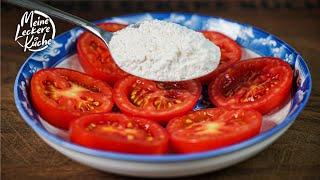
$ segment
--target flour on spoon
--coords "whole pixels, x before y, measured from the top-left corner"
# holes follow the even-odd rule
[[[220,48],[208,40],[200,33],[177,24],[158,20],[148,20],[140,23],[138,27],[131,26],[114,33],[109,45],[109,48],[116,63],[121,69],[136,76],[152,80],[161,81],[177,81],[193,79],[207,74],[213,71],[218,66],[220,59]]]

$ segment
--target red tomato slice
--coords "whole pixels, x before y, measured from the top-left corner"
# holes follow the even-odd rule
[[[174,117],[182,115],[191,110],[195,105],[200,96],[201,86],[198,82],[193,80],[176,83],[168,83],[156,82],[139,78],[133,76],[129,76],[117,82],[114,87],[114,100],[121,111],[127,114],[134,116],[143,117],[162,122],[165,122]]]
[[[259,133],[262,121],[262,116],[259,112],[252,110],[229,110],[222,108],[213,108],[196,111],[169,121],[167,128],[171,142],[171,145],[176,152],[183,153],[188,153],[212,150],[218,148],[243,141],[258,134]]]
[[[227,107],[237,109],[254,109],[264,114],[269,112],[282,104],[289,96],[293,78],[293,73],[289,64],[277,58],[269,57],[262,57],[260,58],[254,58],[249,60],[241,61],[237,63],[216,78],[216,80],[209,85],[208,93],[211,101],[217,106]]]
[[[88,75],[72,70],[60,68],[53,68],[41,70],[34,74],[31,80],[31,98],[34,108],[37,110],[41,117],[51,124],[59,128],[68,129],[70,122],[74,119],[86,114],[95,113],[107,112],[111,110],[113,105],[112,94],[112,90],[109,85]]]
[[[206,84],[215,79],[216,75],[217,76],[231,66],[241,59],[241,55],[242,53],[241,48],[235,41],[228,37],[218,32],[210,31],[202,31],[203,35],[219,47],[221,51],[221,57],[219,65],[216,70],[209,74],[200,78],[199,79],[201,83]]]
[[[96,36],[89,32],[84,32],[79,38],[77,42],[77,50],[79,59],[82,66],[85,72],[91,75],[96,78],[106,81],[111,84],[124,77],[128,75],[127,73],[123,71],[117,66],[112,57],[106,45]],[[98,26],[108,31],[113,32],[123,29],[126,25],[119,24],[115,23],[105,23]]]
[[[70,130],[70,137],[71,141],[84,146],[98,149],[129,153],[150,154],[162,154],[168,151],[168,136],[164,128],[152,121],[141,118],[131,117],[116,113],[107,113],[105,114],[94,114],[81,117],[71,123]]]

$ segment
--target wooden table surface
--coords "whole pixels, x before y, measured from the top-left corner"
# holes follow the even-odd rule
[[[308,104],[287,132],[274,143],[265,150],[252,158],[229,168],[219,171],[189,178],[209,178],[226,179],[230,178],[251,179],[320,179],[320,173],[320,56],[320,8],[318,3],[311,6],[305,3],[297,7],[293,7],[286,4],[272,7],[265,6],[252,8],[250,4],[241,4],[237,8],[217,4],[199,4],[195,7],[182,7],[183,3],[163,7],[157,4],[161,8],[170,8],[166,10],[190,10],[223,17],[254,25],[278,36],[299,51],[306,60],[312,73],[313,89]],[[3,179],[103,179],[127,179],[127,177],[101,172],[77,163],[67,158],[51,148],[43,142],[21,118],[15,106],[13,98],[13,83],[20,66],[30,54],[17,45],[14,41],[16,26],[25,10],[2,3],[1,22],[1,139],[2,146],[1,151],[1,174]],[[107,8],[111,4],[99,5],[100,1],[93,5],[89,3],[80,5],[76,3],[56,3],[57,6],[89,20],[93,20],[139,11],[143,11],[151,9],[148,4],[142,7],[145,9],[130,10],[132,7],[123,4],[113,5],[111,10]],[[54,18],[58,34],[74,26]]]

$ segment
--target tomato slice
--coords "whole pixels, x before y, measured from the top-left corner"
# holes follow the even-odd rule
[[[82,66],[85,72],[91,75],[96,78],[106,81],[111,84],[124,77],[128,75],[128,74],[119,68],[114,61],[106,45],[96,36],[89,32],[84,32],[79,38],[77,42],[77,50],[79,59]],[[108,31],[113,32],[123,29],[126,25],[114,23],[105,23],[98,26]]]
[[[293,76],[293,72],[289,64],[279,58],[267,57],[263,57],[259,58],[255,58],[239,62],[218,76],[215,81],[210,84],[208,88],[208,91],[210,99],[215,105],[237,109],[254,109],[264,114],[269,112],[282,104],[289,96],[292,84]]]
[[[211,150],[225,146],[243,141],[258,134],[260,130],[262,121],[262,116],[259,112],[252,110],[228,110],[224,108],[212,108],[208,109],[196,111],[169,121],[167,128],[173,150],[179,153],[190,153]]]
[[[201,83],[206,84],[215,79],[215,77],[221,73],[241,59],[241,55],[242,53],[241,48],[235,41],[228,37],[218,32],[210,31],[202,31],[203,35],[212,42],[214,43],[220,48],[221,52],[221,57],[220,62],[217,68],[211,73],[207,75],[200,78],[199,79]]]
[[[109,85],[100,80],[97,80],[90,76],[76,71],[60,68],[52,68],[48,69],[44,69],[39,71],[34,74],[31,80],[31,100],[34,107],[40,115],[44,119],[51,124],[59,128],[68,129],[69,125],[72,120],[81,116],[81,115],[95,113],[107,112],[111,110],[113,105],[112,94],[112,90]]]
[[[195,105],[200,96],[201,86],[198,82],[193,80],[175,83],[170,83],[156,82],[139,78],[133,76],[129,76],[117,82],[114,87],[114,100],[115,102],[122,112],[134,116],[143,117],[162,122],[165,122],[174,117],[182,115],[191,110]]]
[[[162,154],[167,152],[168,148],[168,136],[164,128],[156,123],[146,119],[127,116],[119,113],[107,113],[103,114],[94,114],[81,117],[71,123],[70,130],[70,140],[76,143],[87,147],[105,150],[120,152],[144,154]]]

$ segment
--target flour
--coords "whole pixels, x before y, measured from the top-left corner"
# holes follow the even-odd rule
[[[142,21],[139,27],[128,26],[128,27],[115,33],[109,44],[109,48],[116,63],[121,69],[129,73],[143,78],[160,81],[176,81],[192,79],[205,75],[213,71],[218,66],[220,59],[220,48],[208,40],[200,33],[189,29],[180,25],[163,21],[155,20]]]

